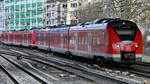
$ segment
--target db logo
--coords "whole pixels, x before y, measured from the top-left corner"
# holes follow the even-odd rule
[[[129,51],[132,49],[129,47],[127,47],[126,50]]]

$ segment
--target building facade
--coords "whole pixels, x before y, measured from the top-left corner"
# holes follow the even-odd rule
[[[67,0],[58,0],[56,1],[47,1],[45,4],[45,8],[44,6],[45,10],[44,15],[45,20],[44,25],[47,26],[55,26],[66,25],[66,21],[67,7]]]
[[[44,4],[44,0],[5,0],[4,4],[5,10],[5,26],[6,30],[18,30],[25,29],[38,28],[42,28],[43,26],[43,12]]]
[[[4,29],[4,23],[5,25],[4,20],[4,0],[0,0],[0,34]]]
[[[79,22],[78,15],[78,11],[81,5],[81,0],[68,0],[67,3],[67,10],[68,8],[67,17],[67,22],[66,20],[67,25],[71,25],[75,24]]]
[[[67,25],[73,25],[79,23],[85,22],[96,19],[97,18],[104,17],[104,9],[105,11],[104,6],[105,0],[68,0],[67,5],[68,5],[67,8],[68,6],[67,19]]]

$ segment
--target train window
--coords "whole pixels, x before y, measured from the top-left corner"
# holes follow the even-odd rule
[[[82,37],[81,41],[81,45],[84,45],[84,37]]]
[[[65,45],[65,37],[63,37],[63,42]]]
[[[118,21],[113,21],[109,23],[113,29],[114,29],[121,41],[127,40],[134,41],[136,34],[137,25],[134,23],[130,21],[120,20],[116,20]]]
[[[96,44],[96,40],[97,40],[94,36],[93,39],[93,46],[97,45]]]
[[[88,41],[86,36],[85,39],[85,45],[87,45],[87,41]]]
[[[104,38],[105,32],[104,30],[102,33],[103,38]]]
[[[57,43],[57,37],[54,37],[54,44]]]
[[[66,36],[65,41],[66,45],[68,42],[68,37]]]
[[[97,37],[97,45],[100,45],[100,39],[101,38]]]
[[[74,39],[75,38],[71,37],[70,42],[70,44],[74,44]]]
[[[80,46],[80,36],[78,39],[78,43]]]
[[[67,44],[67,36],[64,36],[64,44]]]
[[[119,29],[116,28],[116,32],[120,39],[120,40],[124,41],[122,40],[129,40],[133,41],[135,37],[136,33],[135,35],[136,32],[136,29],[129,29],[121,28],[123,29],[119,28],[121,29],[117,28]]]
[[[58,42],[58,38],[56,36],[55,40],[57,44]]]

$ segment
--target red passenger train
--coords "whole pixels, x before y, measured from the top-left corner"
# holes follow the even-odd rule
[[[128,65],[142,61],[143,48],[142,43],[142,37],[141,33],[139,29],[135,23],[127,20],[115,19],[101,19],[95,23],[87,25],[82,25],[69,27],[45,29],[35,30],[14,31],[3,32],[1,36],[1,40],[4,44],[15,45],[29,46],[36,47],[50,51],[59,52],[59,53],[68,54],[75,56],[78,56],[92,59],[98,63],[99,65],[103,65],[106,62],[115,62],[124,63]]]

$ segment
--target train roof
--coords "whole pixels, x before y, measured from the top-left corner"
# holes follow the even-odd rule
[[[43,29],[36,29],[34,28],[30,30],[22,30],[25,31],[43,31],[58,32],[65,32],[69,30],[72,31],[88,30],[100,30],[98,29],[103,30],[105,30],[106,29],[108,24],[110,24],[112,26],[118,26],[125,23],[127,25],[131,25],[135,27],[136,25],[137,24],[131,21],[126,20],[122,20],[118,18],[115,19],[111,18],[104,18],[102,19],[97,19],[91,22],[81,23],[74,26],[70,26],[69,28],[69,26],[63,27],[50,27],[52,28],[47,27]]]
[[[107,23],[102,23],[104,24],[93,24],[82,26],[76,26],[70,27],[71,32],[72,31],[79,30],[89,30],[102,29],[103,30],[107,28]]]
[[[68,31],[69,27],[59,27],[61,28],[55,28],[49,30],[52,32],[64,32]]]
[[[89,30],[93,30],[102,29],[103,30],[107,28],[107,23],[103,23],[105,24],[94,24],[86,25],[82,26],[84,25],[79,26],[65,27],[56,28],[52,28],[51,27],[50,32],[65,32],[69,30],[72,31],[76,31]]]

